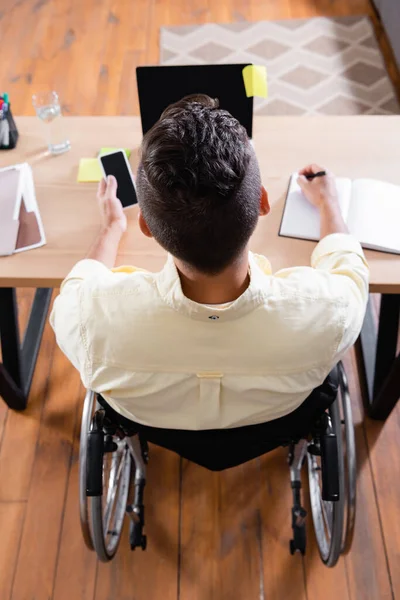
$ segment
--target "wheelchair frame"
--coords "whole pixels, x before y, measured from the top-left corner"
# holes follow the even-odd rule
[[[144,531],[144,491],[146,480],[146,465],[148,461],[148,445],[136,431],[133,422],[131,429],[111,421],[96,399],[95,393],[88,389],[83,410],[80,443],[80,518],[83,537],[88,548],[96,551],[98,558],[105,563],[111,560],[117,552],[125,513],[130,517],[130,544],[132,550],[139,547],[145,550],[147,541]],[[356,502],[356,464],[354,431],[347,380],[343,365],[338,363],[339,388],[337,396],[330,408],[312,427],[310,439],[293,440],[289,444],[288,460],[293,498],[292,517],[293,537],[290,541],[290,553],[299,552],[304,555],[306,550],[306,536],[305,523],[307,513],[301,503],[301,470],[307,461],[311,508],[316,538],[321,558],[326,566],[333,567],[341,555],[350,550],[354,530]],[[131,491],[132,500],[128,502]]]

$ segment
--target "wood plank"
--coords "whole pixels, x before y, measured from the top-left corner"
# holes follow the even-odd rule
[[[141,64],[155,65],[159,64],[160,52],[159,43],[160,27],[175,24],[175,18],[179,18],[178,11],[175,11],[168,0],[152,0],[150,6],[149,25],[149,34],[147,40],[145,58],[145,62]],[[140,114],[139,110],[138,112],[133,114]]]
[[[244,465],[219,473],[210,472],[192,463],[185,461],[182,480],[182,508],[180,598],[184,600],[228,600],[232,598],[245,598],[249,600],[257,600],[261,597],[263,585],[261,546],[262,528],[260,506],[260,474],[258,461],[252,461]]]
[[[34,77],[30,92],[34,92],[52,89],[57,91],[64,113],[69,111],[67,92],[71,77],[68,77],[72,64],[71,48],[76,38],[76,32],[71,23],[72,2],[42,2],[39,11],[39,20],[43,21],[46,25],[42,35],[33,47],[32,58],[33,63],[31,67],[34,73]]]
[[[21,62],[24,58],[21,54],[21,49],[24,39],[32,39],[30,31],[27,36],[27,31],[24,25],[30,19],[31,15],[32,2],[17,2],[2,13],[2,18],[0,21],[0,38],[7,49],[7,60],[1,61],[0,70],[0,79],[5,92],[9,92],[12,109],[16,114],[23,114],[25,100],[21,93],[24,83],[24,77],[26,74],[21,72]]]
[[[148,0],[136,0],[135,3],[122,3],[113,1],[110,5],[110,9],[104,33],[104,41],[99,71],[96,97],[92,110],[92,114],[106,114],[111,115],[118,114],[117,108],[121,99],[125,98],[125,90],[129,91],[133,83],[136,91],[136,75],[135,71],[136,63],[129,74],[126,70],[126,63],[124,66],[124,58],[127,54],[139,58],[139,54],[144,54],[147,44],[147,38],[149,31],[151,4]],[[137,101],[135,97],[135,103],[127,114],[138,114]]]
[[[131,115],[138,114],[139,110],[139,104],[136,80],[136,67],[142,65],[146,64],[145,55],[145,51],[129,50],[123,55],[122,62],[122,69],[119,84],[119,98],[116,113],[120,115]]]
[[[110,564],[99,563],[94,600],[146,600],[150,597],[155,599],[176,600],[178,596],[178,582],[179,528],[179,512],[180,508],[179,495],[180,480],[179,457],[173,453],[151,445],[145,493],[145,528],[148,540],[147,551],[137,549],[132,553],[129,544],[129,522],[126,517],[123,535],[117,555]]]
[[[218,498],[220,474],[206,470],[184,459],[182,471],[181,526],[181,535],[180,552],[181,556],[180,569],[180,600],[219,600],[218,577],[219,566],[216,560],[216,549],[219,543],[220,535],[218,517],[219,502]]]
[[[46,395],[46,399],[32,474],[25,519],[12,596],[12,600],[19,600],[30,597],[35,589],[35,600],[47,600],[52,597],[56,564],[66,496],[66,488],[70,467],[77,402],[80,397],[80,389],[79,376],[75,370],[65,359],[60,350],[56,349],[54,354],[53,367],[49,386]],[[19,463],[14,460],[14,466]],[[40,354],[45,357],[43,350]]]
[[[267,2],[258,2],[256,1],[252,2],[248,8],[248,13],[245,12],[244,17],[247,13],[250,21],[271,20],[290,18],[291,16],[292,5],[296,3],[291,0],[267,0]]]
[[[220,592],[218,597],[224,600],[229,600],[235,597],[258,600],[264,592],[264,578],[262,546],[263,530],[261,512],[260,467],[258,459],[220,473],[220,502],[219,506],[220,536],[217,556],[219,565],[218,576]]]
[[[382,555],[386,555],[390,573],[392,589],[395,598],[400,598],[400,575],[399,570],[400,526],[398,516],[398,511],[400,500],[399,478],[400,470],[400,458],[398,449],[400,433],[400,407],[398,403],[387,421],[383,423],[366,419],[365,426],[369,449],[369,455],[374,481],[374,490],[379,511],[380,524],[376,517],[372,522],[372,528],[382,528],[381,532],[384,537],[384,546],[382,550]],[[387,590],[387,597],[392,598]]]
[[[57,563],[53,595],[51,600],[92,600],[94,595],[97,565],[96,555],[86,548],[80,529],[79,510],[79,446],[80,426],[85,393],[82,387],[77,395],[79,396],[71,462],[67,486],[67,494],[60,538],[60,546]]]
[[[351,551],[345,558],[351,598],[362,598],[368,600],[388,600],[392,598],[390,581],[385,554],[385,544],[380,526],[380,517],[376,503],[375,490],[377,480],[372,471],[370,462],[371,450],[367,443],[364,428],[365,419],[358,375],[356,355],[354,349],[347,354],[344,364],[348,376],[350,393],[352,401],[353,419],[355,425],[358,475],[357,486],[358,498],[354,539]],[[390,461],[386,455],[382,464]],[[378,497],[382,493],[379,486]],[[389,531],[393,532],[393,522]],[[389,490],[393,488],[393,479]],[[391,470],[391,478],[395,471]],[[394,469],[392,463],[389,469]]]
[[[20,288],[17,292],[18,314],[18,321],[21,338],[22,339],[26,326],[30,308],[33,297],[33,291],[27,288]],[[8,417],[9,411],[8,407],[0,396],[0,457],[1,455],[1,450],[6,421]],[[1,343],[0,346],[0,361],[2,360],[1,349]],[[0,460],[0,478],[1,476],[1,458]],[[1,487],[0,489],[0,498],[1,496]]]
[[[28,496],[42,411],[52,364],[52,358],[55,345],[54,335],[49,324],[46,324],[30,392],[27,409],[21,412],[9,411],[4,428],[0,456],[0,501],[14,501],[27,500]],[[26,326],[33,294],[31,290],[27,290],[18,295],[19,305],[19,321],[22,333]],[[18,460],[16,460],[16,448],[18,448]],[[4,407],[4,402],[0,401]]]
[[[105,41],[113,26],[110,20],[113,2],[109,0],[100,3],[95,0],[87,0],[83,2],[74,0],[71,12],[69,30],[74,31],[74,37],[70,47],[69,54],[71,75],[68,79],[68,85],[65,96],[65,102],[67,102],[70,114],[83,115],[96,114],[95,106],[98,96],[98,82],[102,69]],[[117,70],[121,67],[115,62],[113,70]]]
[[[7,600],[10,596],[15,569],[16,562],[20,545],[22,527],[23,525],[26,506],[26,502],[0,502],[0,529],[1,533],[0,556],[0,599]]]
[[[260,458],[261,470],[260,496],[261,502],[262,532],[262,548],[264,575],[264,599],[269,600],[307,600],[305,584],[303,558],[298,554],[291,556],[289,550],[289,542],[292,536],[291,521],[292,495],[289,471],[287,463],[287,449],[279,448]]]

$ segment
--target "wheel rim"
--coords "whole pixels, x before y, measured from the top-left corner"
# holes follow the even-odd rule
[[[79,494],[80,516],[81,531],[86,545],[90,550],[94,550],[93,540],[89,524],[88,500],[86,494],[86,474],[87,454],[88,434],[93,416],[96,407],[95,394],[92,390],[88,390],[85,397],[82,416],[80,436],[79,465]]]

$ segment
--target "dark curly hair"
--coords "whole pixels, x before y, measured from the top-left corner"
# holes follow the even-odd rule
[[[258,163],[244,127],[226,111],[218,108],[218,102],[205,95],[193,95],[185,98],[167,108],[153,127],[144,137],[141,149],[141,160],[138,171],[137,182],[139,204],[144,218],[150,231],[159,244],[171,254],[200,272],[214,275],[219,273],[235,261],[245,247],[256,226],[259,214],[261,185]]]

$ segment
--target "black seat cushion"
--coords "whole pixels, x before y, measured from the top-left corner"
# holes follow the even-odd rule
[[[105,408],[109,418],[131,433],[136,431],[149,442],[173,451],[181,456],[210,470],[219,471],[239,465],[264,454],[280,446],[289,444],[293,440],[298,440],[308,436],[315,422],[336,398],[338,386],[336,368],[326,379],[321,386],[315,389],[305,401],[293,412],[283,417],[265,423],[235,428],[194,431],[151,427],[134,422],[120,415],[109,406],[102,397],[98,400]]]

